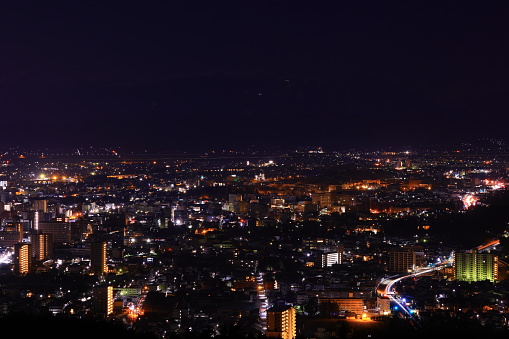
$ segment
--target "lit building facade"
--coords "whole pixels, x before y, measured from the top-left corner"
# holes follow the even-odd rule
[[[35,260],[38,261],[46,260],[51,258],[53,250],[53,244],[52,235],[50,234],[37,233],[31,235],[31,241],[33,253],[32,253]]]
[[[102,274],[107,273],[107,242],[92,242],[90,247],[91,267],[91,272],[95,274]]]
[[[267,329],[265,333],[267,337],[271,338],[292,339],[296,337],[296,312],[293,307],[288,305],[282,306],[274,306],[267,311]]]
[[[380,315],[389,315],[391,312],[390,303],[390,299],[387,297],[381,297],[383,298],[378,297],[376,306]]]
[[[359,298],[329,298],[325,299],[319,299],[319,305],[322,313],[331,316],[337,316],[341,312],[353,312],[357,316],[361,316],[365,311],[364,303],[363,299]]]
[[[321,268],[327,267],[331,267],[331,266],[336,264],[340,264],[340,256],[338,252],[333,252],[329,253],[324,253],[320,254],[319,258],[320,262],[319,263]]]
[[[19,243],[14,246],[15,255],[14,264],[14,270],[16,274],[20,275],[24,275],[32,272],[32,245],[28,243]]]
[[[490,253],[466,252],[464,253],[455,253],[454,260],[454,275],[456,280],[471,282],[488,280],[493,282],[498,280],[498,256]]]
[[[114,297],[113,290],[113,286],[105,286],[101,285],[99,286],[95,286],[93,290],[93,305],[94,311],[97,316],[106,318],[113,313]]]

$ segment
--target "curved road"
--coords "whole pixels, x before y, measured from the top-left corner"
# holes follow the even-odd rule
[[[400,297],[394,290],[394,285],[400,281],[405,279],[414,277],[440,270],[446,267],[450,267],[454,262],[454,256],[452,255],[449,259],[435,266],[417,269],[407,274],[401,274],[392,276],[384,279],[378,284],[376,289],[377,295],[384,298],[388,298],[402,310],[411,318],[415,321],[414,315],[412,311],[405,303],[400,301]],[[480,251],[492,246],[497,246],[500,242],[500,240],[494,240],[488,243],[479,246],[474,250]]]
[[[400,281],[408,278],[412,278],[418,276],[442,269],[452,262],[452,258],[440,265],[441,266],[422,268],[418,269],[408,274],[404,275],[396,275],[385,279],[380,282],[377,287],[377,294],[381,297],[385,298],[389,298],[392,303],[395,304],[402,310],[411,318],[415,321],[416,320],[412,311],[405,303],[401,301],[399,296],[394,290],[394,285]]]

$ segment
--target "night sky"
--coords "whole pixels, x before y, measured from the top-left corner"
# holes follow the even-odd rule
[[[332,1],[330,6],[299,2],[277,5],[254,1],[222,2],[191,2],[179,6],[170,1],[96,1],[16,1],[0,4],[0,85],[1,139],[3,145],[21,145],[81,147],[87,145],[114,147],[201,151],[222,148],[236,149],[252,145],[292,147],[316,144],[333,150],[350,147],[399,146],[474,140],[481,137],[505,138],[509,119],[509,5],[469,5],[459,1]]]

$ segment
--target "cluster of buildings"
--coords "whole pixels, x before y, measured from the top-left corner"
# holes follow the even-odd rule
[[[225,324],[234,324],[254,333],[265,333],[268,337],[293,338],[299,333],[311,337],[325,336],[320,319],[335,319],[372,323],[396,312],[389,299],[377,293],[376,288],[381,280],[392,275],[410,273],[419,268],[443,264],[447,267],[430,277],[437,281],[498,283],[507,277],[506,254],[497,251],[497,247],[478,249],[458,248],[434,237],[430,221],[433,216],[464,212],[483,202],[483,196],[505,188],[508,164],[504,158],[449,155],[415,155],[408,153],[326,153],[322,151],[274,155],[270,157],[245,155],[136,158],[108,157],[95,161],[77,156],[61,159],[31,156],[2,159],[0,170],[0,292],[0,314],[16,311],[48,313],[63,317],[121,319],[129,328],[159,334],[214,331],[219,334]],[[401,235],[389,232],[388,223],[415,219]],[[501,293],[500,305],[509,301],[507,294]],[[501,305],[500,312],[509,312]]]

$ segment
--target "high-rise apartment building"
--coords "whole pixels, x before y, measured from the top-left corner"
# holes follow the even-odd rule
[[[114,296],[113,293],[113,286],[104,285],[100,285],[93,288],[93,306],[94,312],[97,316],[105,318],[114,312],[113,311]]]
[[[71,241],[71,234],[70,223],[65,221],[57,221],[53,222],[38,222],[38,231],[47,234],[51,234],[53,238],[53,241],[55,245],[69,244]]]
[[[394,251],[389,253],[388,271],[392,272],[396,272],[407,273],[413,271],[416,267],[416,252],[412,251]]]
[[[31,244],[27,243],[19,243],[14,246],[14,270],[16,274],[21,275],[27,274],[32,272],[32,249]]]
[[[107,272],[107,242],[92,242],[90,248],[91,268],[91,272],[95,274],[103,274]]]
[[[31,241],[33,253],[33,257],[36,261],[40,261],[50,259],[53,253],[53,242],[52,235],[50,234],[39,233],[35,233],[31,235]]]
[[[292,306],[286,305],[281,306],[274,306],[267,311],[267,329],[265,333],[267,337],[271,338],[292,339],[296,337],[296,310]]]
[[[467,252],[461,253],[455,253],[454,260],[454,275],[456,280],[472,282],[477,281],[483,281],[488,280],[492,282],[498,280],[498,256],[494,254],[490,253]]]

